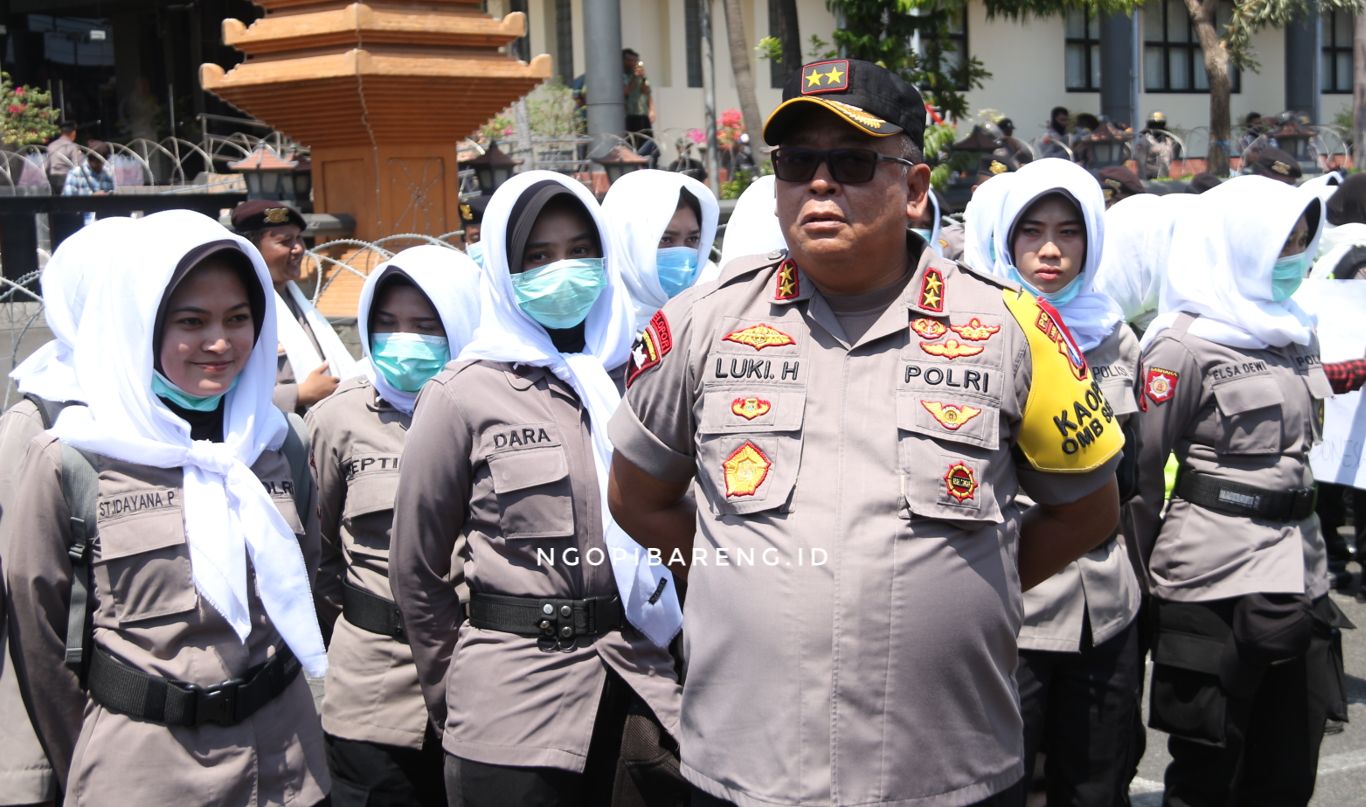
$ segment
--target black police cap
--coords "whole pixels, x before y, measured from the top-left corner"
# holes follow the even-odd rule
[[[232,211],[231,222],[233,229],[240,233],[264,229],[270,227],[294,224],[302,230],[307,228],[306,222],[299,212],[283,202],[267,200],[250,200],[240,204]]]
[[[917,88],[883,67],[866,61],[850,59],[835,59],[810,63],[790,74],[783,91],[783,101],[769,116],[763,130],[764,139],[771,145],[779,145],[791,130],[800,110],[813,105],[826,109],[860,132],[877,137],[884,137],[906,133],[918,147],[923,147],[926,111],[923,99]]]

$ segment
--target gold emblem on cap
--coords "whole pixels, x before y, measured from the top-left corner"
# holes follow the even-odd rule
[[[460,213],[463,220],[470,221],[474,220],[471,206],[467,203],[462,203],[460,206]]]
[[[998,175],[1009,171],[1009,168],[1001,162],[997,160],[992,160],[989,167],[990,174]]]
[[[265,223],[275,225],[288,223],[289,219],[289,208],[279,207],[266,208],[263,212],[263,216]]]
[[[1292,171],[1292,167],[1283,161],[1277,160],[1270,165],[1271,170],[1284,176],[1290,176]]]
[[[880,129],[887,125],[886,121],[868,113],[860,108],[838,101],[826,100],[825,103],[838,107],[838,111],[845,115],[861,126],[873,130]]]

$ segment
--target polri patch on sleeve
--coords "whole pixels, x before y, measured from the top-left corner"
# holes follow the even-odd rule
[[[661,309],[655,313],[646,328],[641,331],[632,346],[625,385],[628,389],[639,376],[648,370],[659,365],[665,355],[671,351],[673,343],[670,329],[664,313]]]
[[[1174,395],[1179,378],[1179,372],[1154,367],[1148,369],[1144,387],[1144,395],[1155,404],[1160,405],[1170,401]]]

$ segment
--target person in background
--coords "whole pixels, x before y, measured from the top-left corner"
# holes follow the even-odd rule
[[[68,173],[82,163],[81,151],[77,141],[77,128],[75,122],[63,119],[59,124],[59,136],[47,144],[47,174],[49,179],[52,195],[58,196],[62,195]]]
[[[1045,787],[1050,804],[1104,807],[1121,804],[1127,796],[1143,671],[1136,618],[1140,607],[1140,585],[1118,530],[1047,580],[1024,593],[1024,621],[1019,634],[1020,655],[1016,673],[1024,722],[1026,782],[1032,779],[1038,752],[1046,756]],[[1101,260],[1112,246],[1105,240],[1105,201],[1090,173],[1067,160],[1045,158],[1024,166],[1011,178],[992,233],[998,244],[992,274],[1016,282],[1052,306],[1071,333],[1115,418],[1111,428],[1122,428],[1137,408],[1132,386],[1138,360],[1138,342],[1113,299],[1093,289]],[[1132,492],[1132,473],[1122,473],[1121,504]],[[1133,447],[1125,447],[1132,468]]]
[[[1095,172],[1095,177],[1101,186],[1107,208],[1125,199],[1136,195],[1149,193],[1147,189],[1137,175],[1127,167],[1121,166],[1108,166]]]
[[[239,204],[231,214],[232,228],[258,248],[269,269],[280,316],[278,323],[280,346],[274,401],[282,411],[303,414],[307,408],[331,394],[342,380],[357,373],[355,362],[332,327],[295,283],[301,276],[305,248],[302,236],[307,224],[298,211],[279,201],[253,200]]]
[[[1128,513],[1150,593],[1154,628],[1149,726],[1168,733],[1171,761],[1165,775],[1165,802],[1174,805],[1307,805],[1314,790],[1320,746],[1327,719],[1346,719],[1340,630],[1350,625],[1330,598],[1324,541],[1314,511],[1309,449],[1320,437],[1319,405],[1334,392],[1321,366],[1314,320],[1291,299],[1312,260],[1324,217],[1319,199],[1264,177],[1236,177],[1195,198],[1195,208],[1175,226],[1159,315],[1144,335],[1138,383],[1138,490]],[[1169,506],[1164,509],[1165,465],[1173,451],[1180,467]]]
[[[633,148],[644,156],[650,156],[652,160],[657,159],[657,149],[653,149],[653,141],[644,138],[653,138],[653,127],[656,116],[655,102],[652,88],[646,75],[645,65],[636,51],[627,47],[623,52],[623,96],[625,100],[626,131]]]
[[[1245,173],[1272,179],[1291,186],[1296,186],[1303,175],[1302,168],[1293,156],[1284,151],[1274,147],[1268,147],[1259,150],[1246,168]]]
[[[1183,157],[1179,143],[1167,129],[1167,120],[1165,114],[1155,110],[1149,117],[1146,127],[1140,132],[1134,155],[1135,162],[1139,169],[1140,178],[1145,180],[1170,177],[1172,162]]]
[[[1050,157],[1071,158],[1071,145],[1074,139],[1069,133],[1070,115],[1066,107],[1056,106],[1051,110],[1046,128],[1041,140],[1041,156]]]
[[[177,210],[149,215],[103,246],[113,262],[94,277],[74,343],[74,363],[85,401],[62,411],[53,428],[30,443],[12,508],[1,523],[14,661],[25,700],[69,805],[180,803],[191,793],[196,803],[222,805],[317,805],[329,790],[321,728],[303,672],[323,675],[327,660],[310,590],[319,559],[316,491],[294,485],[307,471],[291,462],[287,419],[270,402],[275,370],[274,323],[267,270],[253,246],[199,213]],[[76,590],[87,595],[84,621],[77,607]],[[82,665],[69,664],[75,647],[83,649]],[[80,540],[87,547],[74,562],[70,550]],[[84,625],[74,640],[68,624]]]
[[[1011,118],[1002,118],[997,124],[1002,134],[1002,146],[1011,160],[1020,165],[1030,162],[1033,158],[1032,150],[1021,140],[1014,136],[1015,127]]]
[[[370,272],[361,291],[357,319],[363,349],[363,374],[343,382],[336,392],[309,410],[312,466],[317,477],[322,538],[322,563],[316,590],[332,612],[342,611],[332,630],[322,720],[333,783],[332,807],[445,807],[440,735],[429,721],[411,649],[388,584],[389,546],[401,456],[419,391],[469,342],[478,320],[480,269],[470,258],[446,246],[426,245],[403,250]]]
[[[65,196],[101,196],[111,194],[115,189],[115,180],[108,161],[111,153],[111,146],[106,141],[91,139],[81,164],[68,172],[61,194]]]
[[[669,300],[695,284],[710,255],[719,220],[719,204],[708,187],[682,174],[646,169],[629,173],[614,182],[602,202],[602,215],[611,239],[620,274],[629,294],[634,312],[633,332],[638,333],[646,326],[653,314]]]
[[[462,237],[462,242],[465,253],[477,264],[482,265],[482,261],[484,246],[481,242],[483,216],[489,200],[490,195],[480,195],[461,202],[459,208],[463,232]]]

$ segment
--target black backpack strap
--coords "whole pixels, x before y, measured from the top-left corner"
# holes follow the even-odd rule
[[[24,393],[23,398],[29,401],[37,408],[44,430],[51,429],[61,411],[74,403],[69,401],[56,402],[45,399],[31,393]]]
[[[294,489],[294,504],[301,521],[306,523],[308,506],[311,500],[314,483],[311,470],[310,445],[307,426],[303,418],[292,412],[286,414],[288,429],[281,450],[289,463]]]
[[[68,553],[72,563],[72,586],[66,633],[65,664],[76,673],[84,687],[89,663],[89,643],[92,626],[90,607],[91,567],[91,552],[96,533],[96,506],[98,494],[98,475],[88,458],[80,450],[61,442],[62,456],[61,483],[69,514],[70,538]]]

